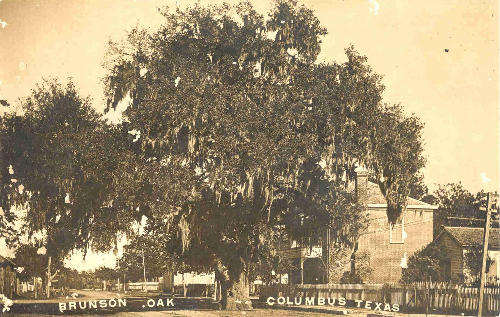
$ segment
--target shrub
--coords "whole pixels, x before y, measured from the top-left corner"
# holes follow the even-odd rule
[[[410,256],[408,260],[408,268],[403,269],[401,281],[403,283],[410,283],[424,281],[428,280],[430,276],[432,281],[444,281],[450,278],[446,274],[446,270],[442,270],[448,261],[445,250],[433,243],[430,244]]]

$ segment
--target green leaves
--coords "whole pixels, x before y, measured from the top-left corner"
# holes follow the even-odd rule
[[[480,211],[481,203],[481,199],[485,196],[484,192],[479,192],[475,195],[465,189],[461,183],[451,183],[439,187],[433,194],[439,207],[439,211],[442,217],[453,217],[474,218],[485,217],[485,213]]]
[[[386,199],[388,204],[387,214],[390,223],[394,223],[400,216],[406,206],[406,201],[412,185],[418,182],[418,172],[425,166],[425,160],[422,154],[423,150],[422,133],[423,125],[415,115],[406,117],[400,105],[396,105],[390,106],[386,105],[382,108],[378,118],[379,122],[371,137],[371,156],[372,154],[371,166],[375,172],[375,176],[380,188]]]
[[[114,223],[116,214],[108,212],[114,180],[117,175],[118,160],[123,160],[116,150],[120,148],[119,134],[107,127],[90,105],[90,100],[79,96],[71,80],[65,87],[55,80],[47,80],[35,88],[29,97],[20,101],[24,112],[23,116],[11,116],[5,118],[2,134],[4,138],[3,163],[2,170],[7,171],[7,166],[12,166],[13,173],[11,177],[24,189],[22,193],[15,187],[9,187],[2,197],[4,203],[3,207],[6,211],[16,206],[26,209],[25,230],[30,235],[36,232],[45,232],[44,240],[49,254],[56,257],[63,257],[71,250],[75,248],[87,249],[92,239],[104,236],[95,232],[95,223],[101,222],[110,226]],[[110,244],[108,236],[108,249]]]
[[[91,107],[89,99],[81,98],[72,83],[63,86],[55,81],[46,81],[21,102],[25,112],[23,116],[3,118],[2,205],[6,211],[16,204],[27,204],[29,231],[46,230],[50,250],[57,250],[64,254],[73,248],[106,250],[116,243],[117,232],[133,236],[133,225],[145,216],[148,220],[147,234],[163,238],[161,247],[200,270],[226,268],[232,277],[275,263],[280,241],[290,238],[314,243],[322,239],[322,232],[328,228],[338,249],[351,246],[364,226],[364,217],[349,186],[359,165],[369,168],[389,203],[388,220],[394,222],[400,216],[412,183],[423,164],[421,135],[422,125],[416,116],[405,116],[400,106],[382,106],[382,80],[367,64],[367,59],[350,47],[346,49],[347,63],[316,64],[322,37],[326,32],[312,11],[291,1],[278,1],[266,20],[248,3],[203,7],[197,5],[186,10],[164,11],[165,25],[152,34],[138,27],[131,31],[125,41],[110,44],[105,66],[107,74],[104,80],[108,111],[130,96],[131,103],[124,112],[124,121],[116,126],[108,126]],[[10,182],[9,165],[15,170],[16,183],[24,186],[23,193]]]
[[[401,281],[404,283],[410,283],[426,281],[430,278],[434,281],[445,281],[451,277],[443,275],[448,273],[442,271],[442,267],[449,264],[450,259],[448,257],[444,249],[436,244],[432,243],[411,255],[408,260],[408,268],[403,270]]]
[[[154,35],[134,29],[126,41],[112,44],[107,62],[108,76],[105,81],[109,107],[114,107],[123,95],[130,94],[132,102],[125,112],[126,129],[140,135],[133,146],[138,156],[131,164],[129,176],[118,182],[117,187],[127,188],[136,181],[150,188],[146,195],[129,195],[129,205],[136,206],[153,221],[162,220],[162,224],[154,227],[154,233],[168,236],[166,246],[181,257],[184,263],[211,269],[221,264],[239,270],[251,270],[251,263],[270,263],[279,239],[308,237],[311,243],[320,239],[322,230],[331,229],[333,239],[339,248],[350,247],[365,224],[354,196],[348,189],[357,165],[369,167],[389,200],[389,221],[394,222],[402,212],[413,177],[423,165],[421,157],[421,125],[417,118],[405,116],[400,108],[381,105],[383,87],[380,77],[366,63],[367,59],[350,47],[346,49],[347,63],[314,64],[320,49],[320,37],[326,33],[312,11],[291,1],[278,1],[267,22],[248,4],[201,7],[197,5],[186,10],[164,11],[165,23]]]
[[[284,52],[285,52],[293,58],[296,58],[307,64],[312,64],[316,59],[320,51],[320,46],[321,42],[320,37],[327,34],[326,28],[322,27],[319,21],[312,11],[304,6],[298,6],[297,1],[291,0],[282,0],[276,2],[277,4],[273,12],[269,14],[269,19],[266,24],[269,31],[276,32],[275,39],[275,44]]]
[[[39,244],[20,244],[16,249],[15,256],[13,262],[18,266],[24,268],[23,272],[19,274],[20,279],[24,281],[32,281],[33,277],[39,277],[46,278],[46,272],[44,269],[47,265],[47,254],[39,254],[38,250],[40,246]],[[53,272],[62,268],[63,264],[62,259],[56,259],[52,262]]]

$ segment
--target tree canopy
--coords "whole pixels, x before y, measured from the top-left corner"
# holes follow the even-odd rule
[[[420,177],[419,172],[425,162],[422,156],[422,124],[416,116],[405,114],[401,106],[384,104],[382,77],[373,71],[364,57],[351,46],[345,50],[346,62],[317,63],[322,36],[327,32],[312,11],[292,0],[279,0],[265,19],[247,1],[235,5],[203,6],[161,11],[165,19],[162,27],[152,33],[138,27],[132,29],[123,41],[110,43],[105,65],[107,73],[104,82],[108,110],[116,107],[129,96],[131,101],[120,124],[110,127],[90,105],[90,99],[80,97],[71,81],[65,87],[56,81],[47,81],[36,87],[29,96],[20,101],[24,114],[2,117],[0,170],[2,179],[0,202],[4,211],[3,220],[9,220],[11,207],[26,208],[27,234],[41,232],[49,255],[60,258],[73,249],[109,250],[116,243],[118,234],[134,235],[133,224],[147,218],[145,239],[189,267],[201,271],[214,271],[223,288],[223,305],[231,305],[248,296],[247,278],[260,269],[279,265],[279,245],[295,240],[311,245],[320,241],[328,229],[332,246],[339,249],[352,247],[365,224],[363,209],[350,187],[359,166],[367,167],[388,202],[388,221],[394,224],[404,211],[408,194]],[[143,244],[137,240],[134,250]]]
[[[51,263],[62,261],[72,249],[87,250],[91,245],[97,250],[110,248],[116,240],[116,231],[126,232],[130,221],[126,217],[118,218],[119,198],[114,204],[114,183],[126,153],[121,146],[128,136],[118,128],[108,126],[91,106],[91,100],[80,97],[74,85],[70,80],[65,86],[55,80],[45,80],[34,89],[28,97],[19,100],[23,114],[11,114],[3,117],[2,134],[2,164],[0,168],[3,176],[1,202],[2,209],[9,212],[15,209],[24,211],[23,221],[18,236],[37,237],[46,252],[47,268],[50,273]]]
[[[40,254],[38,246],[33,244],[20,244],[16,250],[15,255],[13,262],[18,266],[23,268],[22,272],[18,273],[18,277],[23,281],[30,281],[34,277],[38,277],[45,278],[44,268],[47,263],[47,254]],[[56,259],[53,264],[53,266],[56,270],[60,270],[63,266],[61,259]]]
[[[410,185],[423,165],[421,133],[422,125],[416,116],[406,116],[400,106],[383,105],[381,78],[367,64],[367,59],[351,47],[346,49],[347,63],[316,63],[322,37],[326,32],[312,11],[292,1],[278,1],[266,20],[247,1],[234,6],[227,5],[202,7],[198,5],[184,10],[162,10],[166,22],[157,32],[151,33],[138,27],[132,30],[124,41],[110,44],[106,67],[105,90],[109,107],[114,108],[126,95],[131,97],[131,104],[125,111],[124,127],[137,137],[134,141],[139,158],[125,185],[135,180],[134,188],[146,188],[143,200],[129,199],[130,207],[157,224],[156,230],[167,233],[172,249],[187,263],[215,271],[225,287],[232,287],[252,270],[252,263],[258,263],[267,254],[275,254],[277,242],[285,237],[292,239],[307,237],[318,240],[325,229],[332,230],[332,242],[341,247],[352,245],[363,225],[363,216],[354,196],[346,187],[354,177],[356,165],[364,165],[373,173],[388,202],[388,220],[394,223],[404,210]]]
[[[431,202],[439,206],[434,222],[434,227],[435,233],[439,233],[441,225],[450,226],[477,227],[484,227],[486,218],[486,194],[483,190],[474,194],[468,190],[460,183],[449,183],[451,184],[441,185],[430,196]],[[498,216],[496,212],[492,212],[492,227],[498,227]],[[496,200],[498,195],[496,192],[491,195],[492,202]],[[498,205],[489,205],[494,209],[498,210]]]
[[[435,201],[435,203],[439,205],[439,211],[443,216],[448,217],[480,218],[485,218],[486,214],[480,211],[480,208],[485,205],[484,199],[486,195],[483,191],[473,194],[460,183],[450,183],[439,187],[433,194]]]
[[[65,87],[55,80],[46,80],[35,88],[29,97],[21,100],[21,105],[24,112],[22,116],[12,115],[4,118],[3,134],[5,142],[3,146],[4,165],[1,171],[9,171],[11,180],[2,184],[11,191],[1,197],[4,209],[9,210],[13,207],[25,208],[26,212],[26,225],[23,229],[31,236],[37,231],[42,234],[49,255],[58,257],[75,248],[87,249],[92,237],[103,236],[94,233],[99,230],[99,222],[108,222],[114,215],[108,206],[110,199],[110,191],[119,156],[115,150],[120,144],[92,107],[89,99],[80,97],[71,81]]]
[[[151,230],[148,230],[148,234],[134,237],[124,248],[123,254],[118,261],[119,267],[114,269],[119,272],[129,281],[138,282],[143,281],[145,268],[145,273],[147,280],[156,279],[163,276],[168,272],[174,273],[182,270],[180,261],[176,261],[169,252],[165,244],[165,236],[158,234]]]
[[[428,281],[430,277],[432,281],[449,281],[451,277],[450,273],[443,269],[448,265],[450,260],[444,249],[434,243],[430,243],[410,256],[408,260],[408,266],[402,273],[401,282],[411,284],[409,283]]]

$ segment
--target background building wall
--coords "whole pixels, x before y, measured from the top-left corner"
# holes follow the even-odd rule
[[[402,271],[401,264],[403,258],[408,259],[414,252],[419,250],[424,247],[433,240],[433,214],[432,210],[417,209],[411,210],[407,210],[404,219],[404,234],[400,224],[396,225],[394,233],[403,234],[404,239],[394,239],[394,241],[404,241],[401,243],[391,243],[390,238],[390,228],[387,221],[386,210],[383,208],[368,208],[370,221],[367,229],[361,236],[358,243],[358,252],[365,251],[370,255],[370,265],[373,270],[372,274],[366,282],[377,283],[396,283],[400,281]]]

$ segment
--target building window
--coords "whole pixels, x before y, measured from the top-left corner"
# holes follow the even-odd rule
[[[398,244],[402,244],[406,238],[406,234],[404,228],[404,217],[401,218],[401,219],[396,222],[396,224],[391,224],[389,225],[390,229],[389,231],[390,239],[390,243]]]

